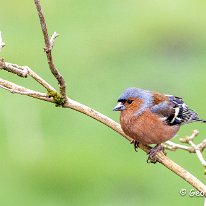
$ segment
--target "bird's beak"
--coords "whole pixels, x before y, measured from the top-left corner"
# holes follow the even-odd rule
[[[122,102],[119,102],[115,107],[113,110],[114,111],[122,111],[126,109],[126,108],[123,104]]]

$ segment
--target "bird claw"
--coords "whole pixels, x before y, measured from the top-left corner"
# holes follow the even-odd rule
[[[137,153],[138,150],[139,142],[137,142],[137,141],[133,139],[134,140],[130,140],[132,141],[129,143],[134,145],[134,149]]]
[[[166,155],[165,151],[164,153],[164,148],[161,144],[157,144],[156,146],[151,149],[150,150],[148,153],[147,163],[154,163],[154,165],[157,161],[156,157],[155,157],[158,152],[162,152]]]

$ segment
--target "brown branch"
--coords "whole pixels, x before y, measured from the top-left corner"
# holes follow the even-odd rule
[[[26,88],[13,83],[6,80],[0,78],[0,88],[2,88],[11,92],[11,93],[15,93],[28,96],[38,99],[50,102],[53,102],[54,104],[54,100],[51,98],[50,98],[48,94],[37,92]]]
[[[206,146],[206,140],[205,140],[201,143],[198,145],[196,145],[193,141],[193,139],[200,133],[196,130],[194,130],[191,136],[188,136],[184,138],[180,138],[180,141],[184,143],[186,143],[190,145],[191,145],[192,148],[194,148],[196,154],[201,163],[205,169],[206,171],[206,162],[201,152]]]
[[[48,62],[48,63],[50,70],[54,76],[57,80],[60,88],[60,94],[61,94],[63,99],[65,103],[67,99],[66,96],[66,85],[65,81],[63,77],[58,70],[55,65],[53,61],[52,52],[53,45],[54,43],[54,39],[58,36],[57,33],[53,34],[51,39],[50,41],[48,33],[46,23],[41,6],[39,0],[34,0],[38,14],[40,21],[40,23],[42,31],[44,38],[45,46],[44,50],[46,53],[47,58]]]
[[[37,82],[45,88],[46,88],[48,92],[51,91],[56,91],[53,87],[42,78],[38,75],[32,70],[27,66],[19,66],[19,65],[6,62],[5,63],[3,59],[0,59],[0,69],[2,69],[6,71],[17,75],[21,77],[28,77],[28,75],[30,76]]]
[[[0,34],[0,52],[1,50],[5,45],[5,43],[3,41],[1,31]]]
[[[48,92],[52,90],[52,91],[56,91],[53,87],[42,78],[38,75],[32,70],[28,67],[26,66],[30,76],[37,82],[41,85],[46,89],[47,89]]]
[[[196,153],[194,146],[188,146],[183,145],[175,143],[171,141],[166,141],[164,144],[164,148],[172,151],[176,151],[178,149],[187,151],[191,153]],[[197,147],[202,153],[206,147],[206,140],[205,138],[202,142],[196,145],[195,144],[196,149]],[[183,141],[184,143],[188,143],[184,140]],[[183,139],[181,138],[180,138],[181,140]]]
[[[59,34],[55,32],[54,32],[50,39],[50,50],[54,49],[53,48],[55,39],[59,36]]]
[[[132,139],[123,132],[119,124],[114,121],[108,117],[102,114],[91,108],[69,98],[66,98],[66,94],[65,89],[66,91],[65,83],[63,77],[60,75],[53,62],[51,52],[51,43],[48,36],[45,20],[38,0],[34,0],[36,5],[39,16],[46,47],[45,48],[47,56],[49,66],[51,71],[58,81],[60,85],[60,92],[65,101],[65,102],[62,106],[65,108],[69,108],[82,113],[104,124],[118,133],[124,137],[131,142]],[[167,157],[161,152],[160,152],[155,155],[156,160],[186,181],[199,191],[203,192],[206,197],[206,186],[198,179],[183,168],[171,160]],[[14,93],[25,95],[35,98],[53,103],[57,103],[54,97],[50,97],[50,95],[43,93],[37,92],[20,86],[6,80],[0,79],[0,86],[4,89],[6,89]],[[148,153],[151,147],[139,144],[139,147]],[[30,76],[37,78],[36,74]],[[43,82],[41,81],[41,85],[45,87]],[[32,73],[30,70],[30,74]],[[40,81],[36,81],[39,82],[40,84]],[[54,91],[56,90],[51,90]]]
[[[195,153],[195,151],[193,147],[191,147],[175,143],[171,141],[166,141],[164,144],[164,148],[172,151],[176,151],[178,149],[184,150],[190,152],[191,153]]]
[[[67,102],[64,106],[64,107],[73,109],[84,114],[85,114],[102,123],[109,127],[115,131],[120,134],[128,140],[131,141],[132,139],[123,132],[120,125],[111,119],[104,115],[88,107],[68,98]],[[156,156],[157,161],[159,162],[186,181],[193,186],[193,187],[202,192],[206,195],[206,186],[194,176],[177,164],[164,155],[161,151]],[[148,153],[150,148],[149,146],[141,145],[140,143],[139,147]]]
[[[22,67],[15,64],[10,63],[6,62],[5,63],[3,59],[0,59],[0,69],[2,69],[15,74],[22,77],[27,77],[28,73],[28,71],[26,67]]]
[[[132,139],[123,132],[120,125],[113,120],[108,117],[89,107],[71,99],[67,98],[67,101],[63,108],[69,108],[84,114],[102,123],[115,131],[121,135],[128,140],[131,141]],[[195,188],[206,195],[206,186],[199,180],[183,168],[171,160],[167,157],[161,152],[158,152],[156,156],[156,160],[162,164],[170,170],[179,176],[190,184]],[[35,98],[42,99],[42,100],[54,103],[54,101],[45,94],[42,94],[38,93],[38,95],[31,94],[27,95]],[[149,146],[140,144],[139,147],[147,153],[151,149]],[[26,95],[25,91],[25,87],[23,90],[23,95]],[[13,83],[9,83],[10,88]],[[0,85],[2,85],[1,79],[0,81]],[[14,86],[18,89],[17,85]]]
[[[191,146],[187,146],[179,144],[174,143],[170,141],[165,142],[164,145],[165,148],[172,151],[176,151],[178,149],[189,151],[191,153],[195,153],[200,161],[204,168],[204,172],[206,175],[206,161],[203,156],[202,153],[206,147],[206,139],[205,139],[200,143],[196,145],[193,141],[193,139],[200,133],[196,130],[194,130],[191,136],[183,137],[185,138],[180,138],[180,140],[182,143],[186,143],[190,145]]]
[[[197,146],[200,150],[201,151],[203,152],[206,147],[206,140],[205,138],[202,142],[197,145]]]
[[[188,143],[196,137],[199,133],[199,131],[198,130],[194,130],[191,135],[183,138],[180,138],[180,142],[184,143]]]

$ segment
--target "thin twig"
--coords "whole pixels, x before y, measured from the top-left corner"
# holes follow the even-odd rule
[[[191,153],[195,153],[195,151],[193,147],[191,147],[175,143],[171,141],[166,141],[164,144],[165,149],[167,149],[173,151],[177,151],[175,150],[179,149],[191,152]]]
[[[1,31],[0,34],[0,52],[1,50],[5,45],[5,43],[3,41]]]
[[[201,163],[205,168],[206,166],[206,161],[205,161],[203,156],[200,150],[197,146],[197,145],[194,144],[192,140],[191,139],[188,143],[194,148],[197,155]]]
[[[56,91],[54,88],[41,77],[34,72],[33,70],[26,66],[23,67],[27,67],[27,69],[29,73],[30,76],[41,85],[45,88],[48,90],[46,91],[52,91],[50,90],[55,91]]]
[[[43,100],[45,101],[54,103],[54,102],[53,98],[50,98],[48,94],[37,92],[26,88],[18,85],[6,80],[0,78],[0,87],[11,92],[11,93],[15,93],[28,96],[38,99]]]
[[[69,108],[82,113],[104,124],[115,131],[120,134],[128,140],[131,141],[132,139],[123,132],[120,125],[108,117],[102,114],[91,108],[71,99],[67,98],[67,100],[63,107],[65,108]],[[158,162],[159,162],[186,181],[193,186],[193,187],[202,192],[206,195],[206,186],[199,180],[194,176],[177,164],[164,155],[162,152],[160,152],[155,156]],[[4,85],[3,86],[15,91],[21,91],[18,93],[25,95],[53,103],[55,103],[55,101],[46,94],[39,93],[35,93],[31,94],[31,90],[29,90],[13,83],[0,79],[0,85]],[[145,145],[139,144],[139,147],[147,153],[152,148],[150,147]],[[28,93],[25,92],[28,91]]]
[[[71,99],[67,98],[63,107],[72,109],[82,113],[104,124],[115,131],[120,134],[128,140],[131,141],[131,138],[124,133],[121,128],[120,125],[111,119],[89,107],[79,103]],[[158,162],[159,162],[176,174],[186,181],[199,191],[203,192],[206,197],[206,186],[199,180],[194,176],[171,160],[167,157],[161,152],[160,152],[155,155]],[[52,59],[49,40],[44,17],[38,0],[34,0],[36,5],[37,10],[39,15],[41,25],[44,37],[48,62],[50,66],[50,69],[59,82],[60,86],[61,95],[66,98],[65,85],[64,80],[62,84],[61,77],[59,80],[59,74],[54,65]],[[47,94],[41,93],[36,92],[25,88],[15,84],[2,79],[0,79],[0,85],[12,91],[39,99],[50,102],[55,103],[54,99],[49,97]],[[138,146],[146,152],[149,151],[151,147],[139,144],[141,145]]]
[[[15,74],[22,77],[27,77],[28,73],[27,67],[22,67],[15,64],[9,63],[8,62],[4,62],[4,60],[2,59],[0,59],[0,69],[2,69]]]
[[[199,151],[203,152],[206,147],[206,140],[205,138],[202,142],[196,145],[195,146],[195,148],[194,148],[194,145],[190,146],[187,146],[175,143],[171,141],[167,141],[163,144],[165,149],[171,150],[172,151],[176,151],[178,149],[187,151],[191,153],[196,153],[195,149],[197,147]],[[189,141],[195,137],[198,134],[196,130],[192,132],[194,133],[189,137],[184,138],[180,138],[180,141],[184,143],[189,143]],[[195,136],[194,135],[195,133]]]
[[[54,32],[50,39],[50,50],[52,50],[54,45],[55,39],[60,35],[58,33]]]
[[[193,140],[199,133],[199,131],[197,130],[193,130],[192,134],[189,136],[182,138],[180,138],[180,142],[187,143],[191,140]]]
[[[192,148],[194,148],[195,152],[196,153],[198,158],[205,169],[206,169],[206,162],[201,152],[205,148],[206,144],[205,142],[206,140],[205,140],[201,143],[198,145],[196,145],[193,141],[193,139],[200,133],[196,130],[194,130],[191,136],[188,136],[184,138],[180,138],[180,141],[184,143],[189,143],[187,144],[191,145]]]
[[[57,91],[54,88],[41,77],[38,75],[31,69],[27,66],[19,66],[19,65],[6,62],[5,63],[3,59],[0,59],[0,69],[2,69],[6,71],[10,72],[14,74],[16,74],[21,77],[28,77],[28,75],[30,76],[37,82],[45,88],[46,88],[48,92],[51,91]]]
[[[206,161],[203,156],[202,153],[203,151],[206,147],[206,139],[205,139],[200,143],[196,145],[193,141],[193,139],[200,133],[196,130],[194,130],[192,134],[192,135],[182,138],[180,138],[180,140],[182,143],[186,143],[190,145],[190,146],[181,145],[181,144],[174,143],[170,141],[165,142],[164,145],[165,148],[172,151],[176,151],[178,149],[184,150],[188,151],[192,153],[196,153],[197,156],[201,163],[205,169],[206,171]]]
[[[199,150],[203,152],[206,147],[206,140],[205,138],[202,142],[197,145],[197,146],[199,149]]]
[[[54,76],[57,80],[60,88],[60,93],[65,102],[66,102],[67,98],[66,97],[66,85],[65,81],[63,77],[58,70],[55,65],[53,61],[52,52],[53,43],[54,39],[58,36],[55,34],[51,40],[52,41],[50,41],[47,29],[46,23],[41,6],[39,0],[34,0],[38,14],[40,21],[42,31],[44,38],[45,46],[44,50],[45,50],[48,62],[48,63],[50,70]]]

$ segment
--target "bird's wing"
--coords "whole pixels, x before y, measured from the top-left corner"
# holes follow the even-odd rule
[[[189,123],[195,121],[203,121],[198,118],[198,114],[193,111],[194,110],[189,109],[187,105],[184,102],[182,98],[170,95],[166,95],[164,96],[168,99],[161,102],[154,100],[154,102],[157,102],[151,109],[152,112],[157,114],[160,115],[167,124],[172,126],[173,125],[181,125],[187,123]]]

